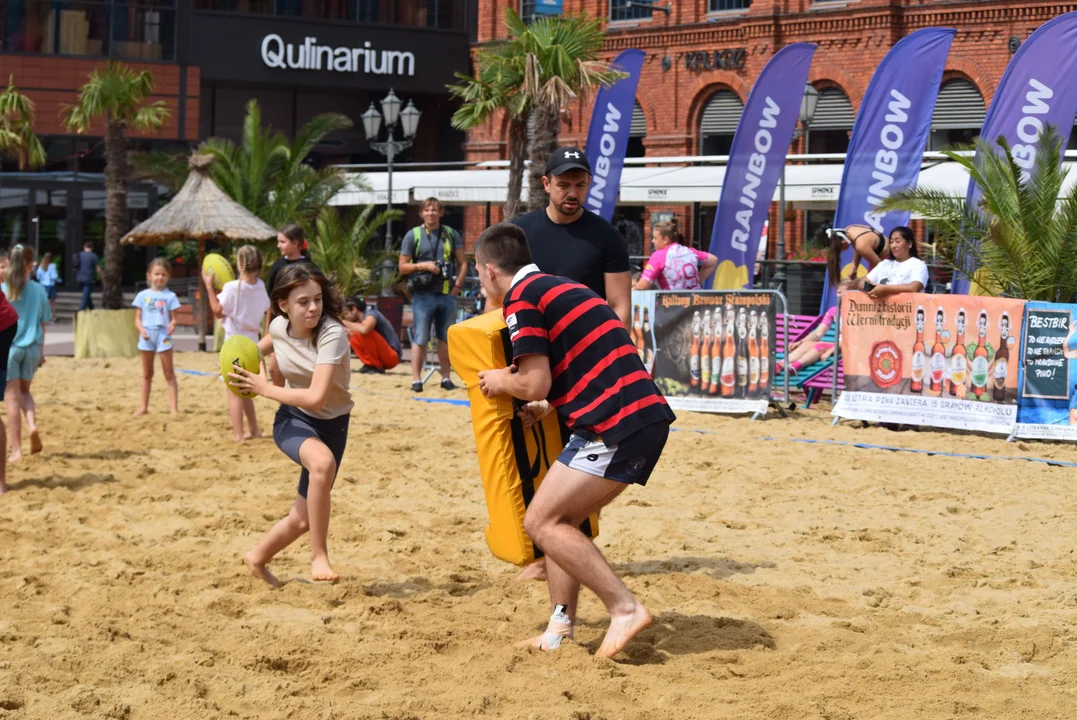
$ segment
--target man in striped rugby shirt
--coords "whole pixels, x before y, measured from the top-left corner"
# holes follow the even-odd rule
[[[565,278],[542,274],[532,262],[525,233],[513,224],[501,223],[486,229],[475,244],[476,262],[482,286],[493,303],[501,302],[512,345],[513,366],[479,372],[479,387],[488,398],[505,393],[528,403],[520,413],[528,425],[554,408],[573,432],[567,444],[547,474],[527,510],[524,528],[547,558],[547,579],[553,611],[545,634],[524,642],[546,650],[556,649],[565,637],[572,638],[580,585],[588,587],[604,602],[611,617],[609,629],[596,654],[611,658],[652,621],[650,613],[620,581],[594,544],[578,529],[585,519],[614,500],[629,484],[645,484],[662,453],[674,415],[646,371],[622,322],[608,304],[591,290]]]

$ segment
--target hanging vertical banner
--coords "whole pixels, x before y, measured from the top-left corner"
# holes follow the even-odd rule
[[[981,137],[992,144],[1003,136],[1011,146],[1016,163],[1025,171],[1021,176],[1026,180],[1036,158],[1036,143],[1043,128],[1048,124],[1056,126],[1065,143],[1077,111],[1077,83],[1073,80],[1077,71],[1077,12],[1071,12],[1052,19],[1033,32],[1011,59],[997,88],[984,121]],[[972,259],[966,268],[969,275],[955,274],[951,287],[954,294],[968,294],[970,287],[970,276],[976,271]],[[970,177],[965,204],[971,208],[979,203],[979,189]]]
[[[907,225],[910,213],[902,211],[881,212],[878,207],[890,194],[916,185],[930,128],[930,124],[950,46],[956,31],[948,28],[927,28],[915,32],[900,40],[886,55],[876,70],[865,94],[855,121],[844,167],[833,227],[843,228],[853,224],[867,225],[886,236],[895,226]],[[837,294],[827,279],[820,312],[835,304]],[[843,274],[849,274],[853,251],[850,247],[842,255]]]
[[[586,207],[607,221],[611,220],[618,199],[620,180],[624,164],[636,94],[645,52],[637,49],[629,49],[620,53],[612,63],[613,68],[628,73],[628,77],[622,79],[608,87],[601,88],[597,94],[592,112],[586,144],[586,154],[593,173],[591,185],[585,203]]]
[[[709,249],[719,260],[718,268],[705,287],[719,289],[739,289],[750,286],[754,275],[757,247],[792,138],[816,45],[808,43],[796,43],[780,49],[764,67],[752,88],[735,133],[723,184]]]

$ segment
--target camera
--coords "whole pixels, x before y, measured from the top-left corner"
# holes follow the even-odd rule
[[[452,264],[444,260],[434,261],[439,270],[439,274],[423,271],[417,272],[409,275],[406,280],[406,286],[409,292],[423,291],[433,289],[446,280],[452,281]]]

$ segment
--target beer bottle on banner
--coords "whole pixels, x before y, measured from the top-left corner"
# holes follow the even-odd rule
[[[997,402],[1005,402],[1005,390],[1008,372],[1008,363],[1009,355],[1008,344],[1010,320],[1008,314],[1003,313],[1000,318],[1000,337],[999,346],[996,351],[993,378],[992,398]]]
[[[701,320],[699,311],[695,311],[692,320],[692,334],[693,338],[690,348],[689,366],[690,372],[690,385],[693,390],[697,390],[700,386],[700,379],[699,356],[700,346]]]
[[[641,323],[640,306],[635,304],[633,312],[633,318],[632,327],[630,333],[631,341],[638,351],[640,347],[641,327]]]
[[[936,313],[935,328],[935,340],[932,347],[930,361],[930,372],[929,389],[932,394],[941,395],[944,390],[944,381],[947,362],[944,345],[942,341],[943,326],[945,321],[945,314],[943,309],[939,308]]]
[[[765,394],[769,386],[770,355],[769,346],[769,332],[768,315],[765,311],[761,311],[759,317],[759,333],[760,337],[759,352],[760,367],[759,388]]]
[[[723,327],[721,308],[716,308],[712,316],[711,383],[709,389],[709,395],[717,395],[722,385],[721,378],[722,373],[724,349],[726,336],[722,331]]]
[[[748,344],[749,374],[748,393],[753,397],[758,392],[759,386],[760,365],[759,350],[757,339],[758,316],[755,310],[752,310],[749,315],[748,328]]]
[[[911,364],[911,377],[910,392],[922,393],[926,362],[926,357],[924,340],[925,318],[925,311],[923,306],[918,306],[916,313],[916,341],[913,346]]]
[[[649,308],[645,306],[643,309],[643,316],[641,331],[643,339],[644,356],[644,364],[649,374],[653,375],[653,370],[655,358],[649,315]]]
[[[702,343],[699,362],[701,374],[701,382],[700,389],[701,393],[705,394],[709,393],[711,381],[711,314],[710,310],[706,310],[703,315],[702,326]]]
[[[722,397],[733,397],[735,384],[735,373],[736,343],[734,323],[734,312],[731,306],[727,306],[726,313],[725,336],[722,353],[721,390]]]
[[[747,327],[747,310],[742,307],[737,310],[736,322],[737,334],[736,353],[737,397],[744,398],[747,390],[749,373],[748,366]]]
[[[986,393],[989,371],[989,366],[986,347],[987,339],[986,335],[988,322],[988,316],[986,310],[981,310],[977,321],[978,337],[978,344],[973,356],[971,371],[972,389],[973,395],[980,400]]]
[[[951,396],[958,396],[957,387],[965,384],[967,370],[967,351],[965,345],[966,313],[963,308],[958,311],[956,320],[957,340],[951,354],[950,365],[950,375],[949,392]]]

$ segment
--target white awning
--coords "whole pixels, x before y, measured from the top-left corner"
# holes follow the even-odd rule
[[[330,204],[336,206],[367,205],[386,205],[388,199],[388,173],[350,173],[346,175],[347,187],[331,199]],[[410,199],[411,188],[420,177],[429,174],[418,172],[393,172],[392,204],[397,205],[407,205]],[[359,189],[352,181],[359,177],[369,190]]]
[[[504,169],[489,169],[487,170],[464,170],[431,172],[425,181],[418,184],[412,189],[414,200],[420,201],[428,197],[434,197],[446,204],[491,203],[506,203],[509,177],[509,171]],[[521,194],[521,202],[526,203],[528,198],[527,177],[525,172]]]
[[[943,162],[923,169],[919,175],[918,187],[939,190],[945,192],[949,197],[962,198],[966,196],[969,179],[968,173],[958,162]],[[1077,163],[1065,162],[1062,167],[1068,173],[1062,187],[1062,195],[1067,195],[1077,182],[1077,173],[1073,172]]]
[[[631,168],[635,171],[630,178],[627,170],[622,179],[620,201],[624,203],[670,203],[674,204],[698,202],[717,205],[726,171],[725,166],[705,166],[669,168]],[[836,202],[840,185],[843,166],[839,164],[821,165],[790,165],[785,168],[785,198],[787,203]],[[773,199],[777,201],[780,196],[780,186],[775,191]]]

